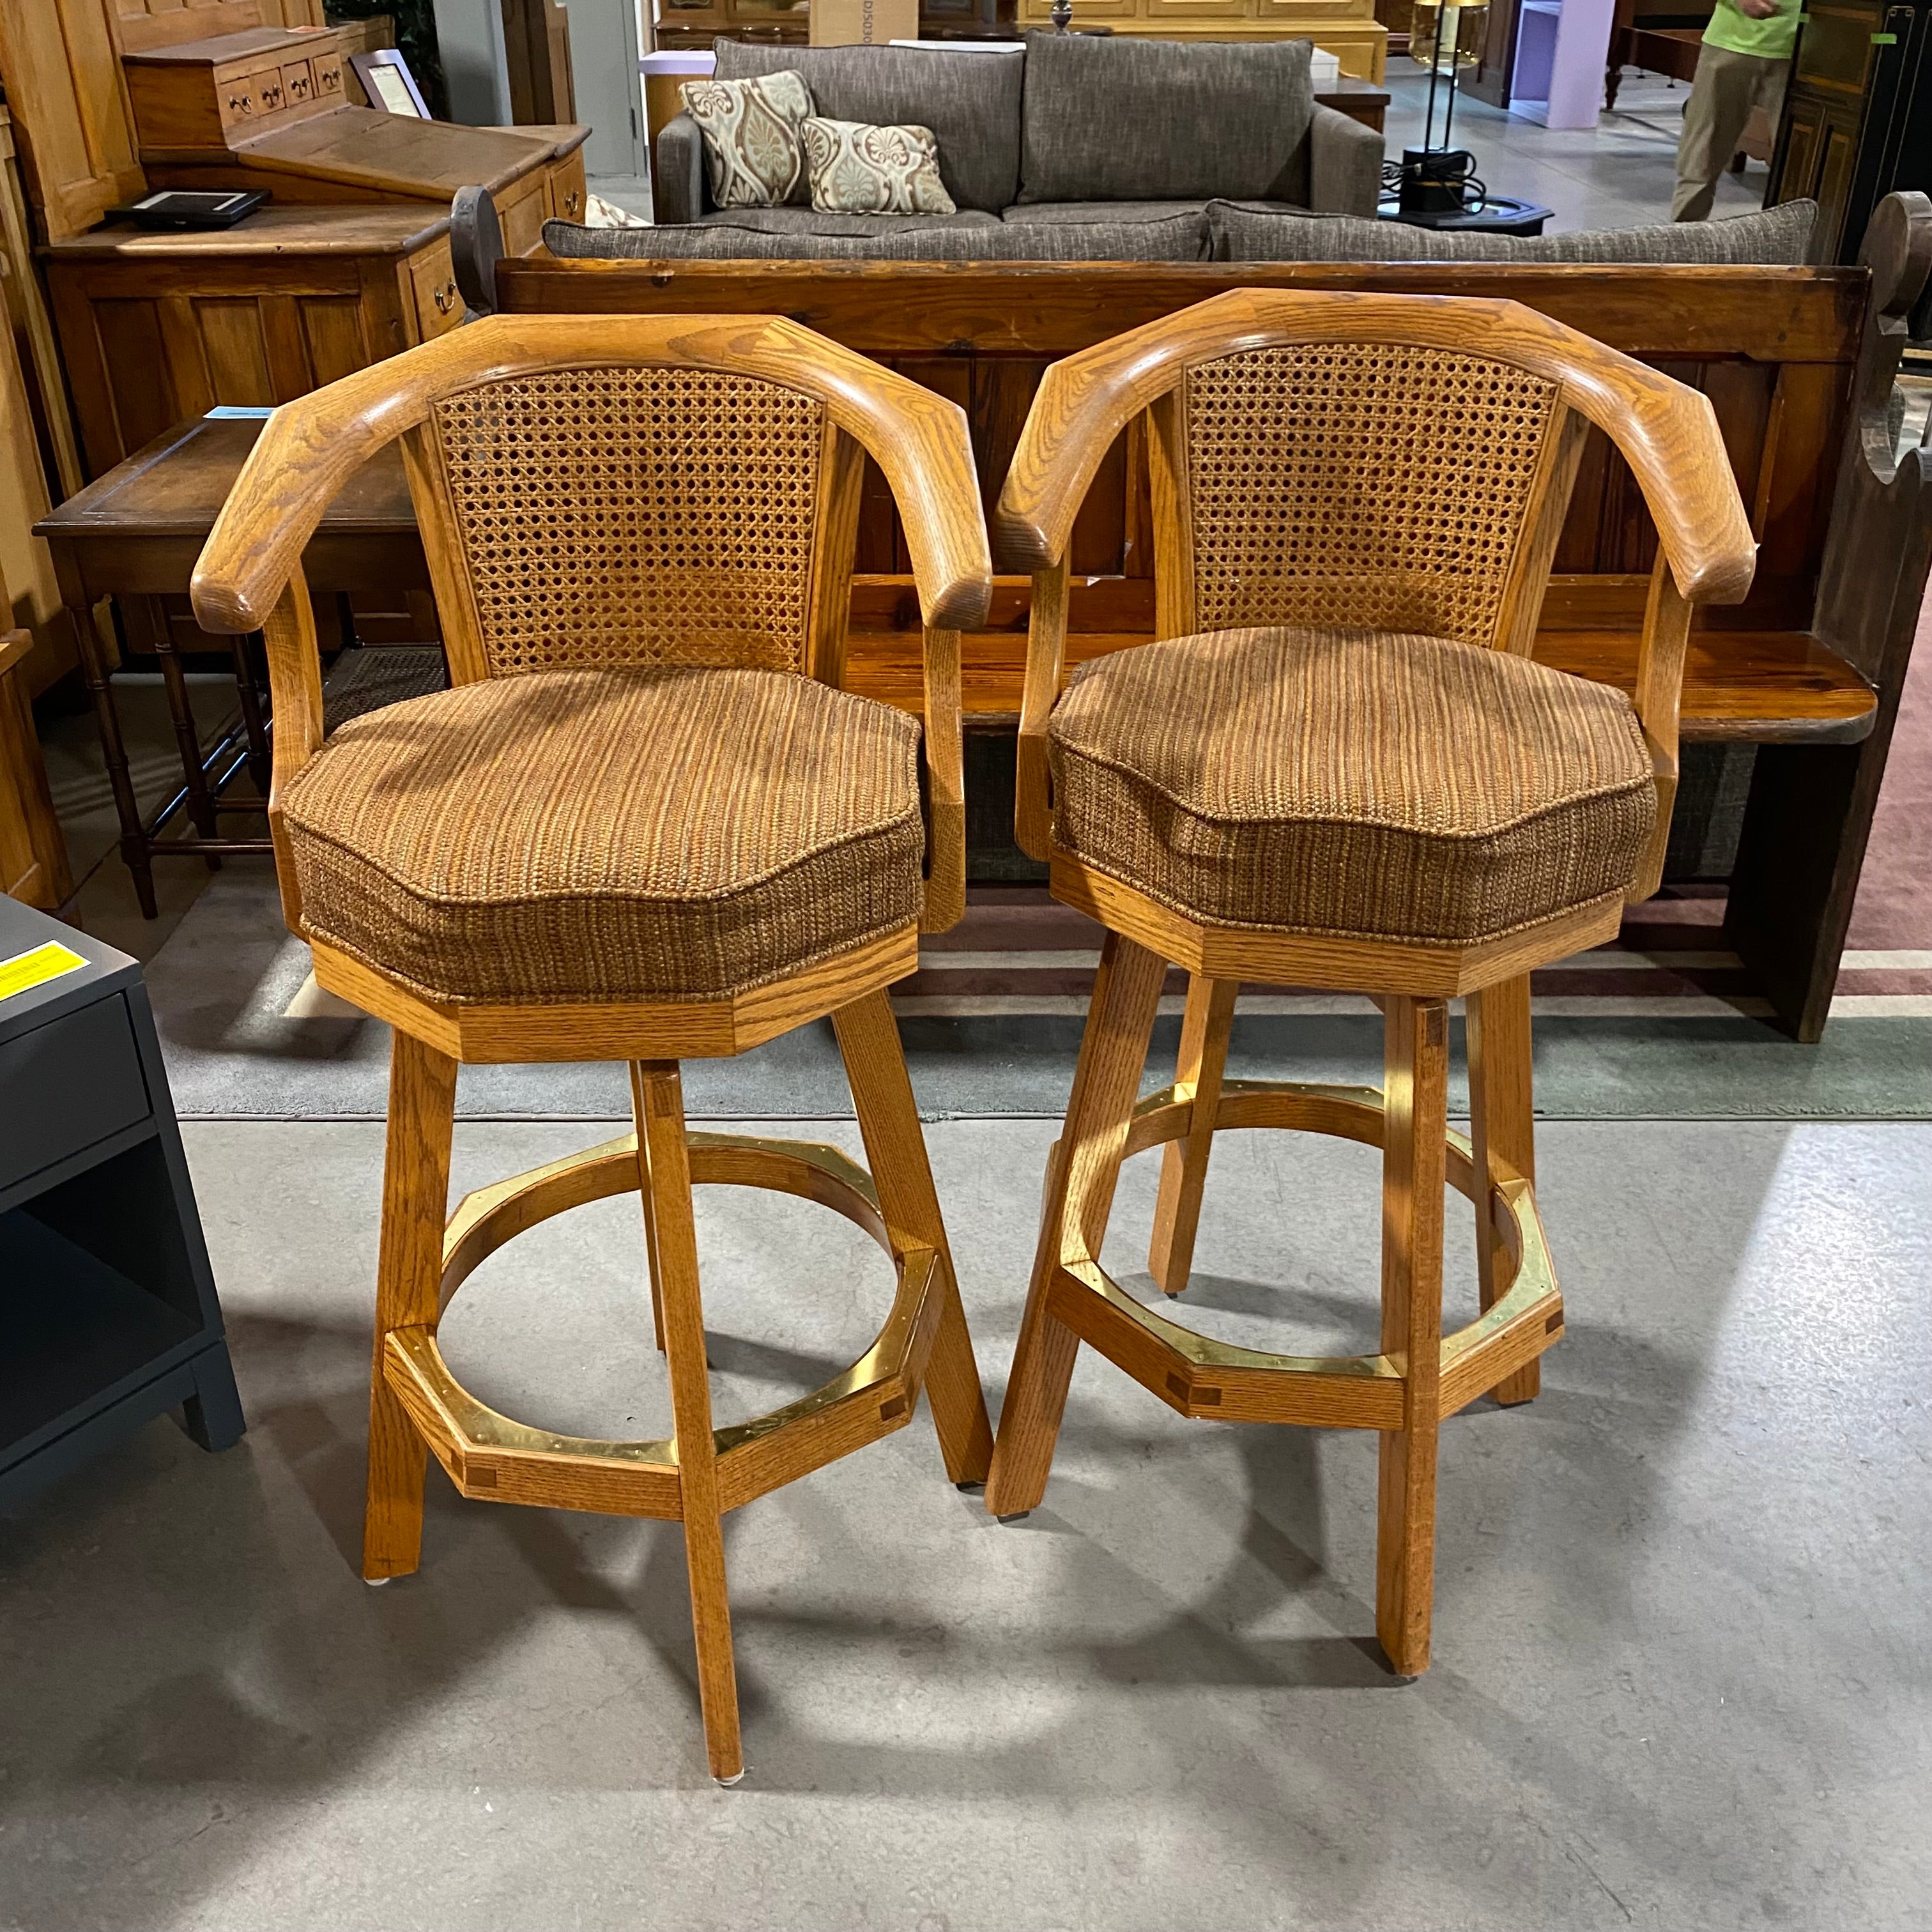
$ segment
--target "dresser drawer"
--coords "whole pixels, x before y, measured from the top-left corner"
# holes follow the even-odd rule
[[[148,1116],[151,1107],[126,1001],[117,994],[0,1043],[0,1090],[9,1100],[0,1113],[0,1191],[14,1185]]]
[[[560,220],[581,223],[584,218],[587,198],[584,161],[581,148],[553,165],[548,177],[550,212]]]
[[[549,182],[544,172],[534,172],[508,188],[498,200],[498,212],[506,256],[520,256],[530,251],[541,243],[542,225],[549,212]]]
[[[338,101],[344,98],[342,56],[338,50],[314,55],[309,62],[316,99],[327,101]]]
[[[314,100],[315,91],[310,62],[305,59],[284,64],[280,70],[284,106],[298,108],[308,106]]]
[[[450,244],[443,240],[412,259],[410,266],[420,341],[430,340],[460,323],[465,308],[454,280]]]

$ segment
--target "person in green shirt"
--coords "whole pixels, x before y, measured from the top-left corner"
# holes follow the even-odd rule
[[[1762,106],[1774,128],[1780,116],[1802,0],[1718,0],[1705,32],[1676,158],[1676,178],[1671,212],[1674,221],[1703,220],[1712,212],[1717,182],[1735,154],[1754,106]]]

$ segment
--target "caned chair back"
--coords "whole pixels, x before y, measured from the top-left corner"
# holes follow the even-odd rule
[[[992,588],[986,533],[965,417],[957,405],[782,318],[580,316],[484,318],[280,407],[266,425],[205,548],[192,584],[197,621],[214,632],[265,632],[275,709],[274,778],[278,792],[322,743],[320,662],[300,555],[331,499],[372,454],[400,438],[454,682],[556,669],[679,666],[765,669],[842,683],[861,482],[868,455],[884,471],[905,531],[924,626],[928,927],[952,923],[964,905],[958,633],[983,621]],[[271,818],[288,904],[291,867],[272,796]]]
[[[995,520],[995,542],[1009,565],[1034,572],[1033,618],[1022,722],[1016,816],[1020,843],[1041,858],[1050,844],[1046,726],[1063,679],[1069,540],[1086,490],[1117,436],[1144,416],[1153,506],[1156,636],[1273,626],[1419,634],[1528,654],[1586,431],[1600,428],[1629,464],[1658,530],[1660,544],[1640,649],[1636,700],[1658,774],[1660,830],[1639,886],[1654,891],[1674,794],[1683,662],[1692,608],[1742,597],[1754,570],[1755,544],[1711,405],[1702,395],[1554,320],[1510,301],[1295,291],[1232,291],[1055,363],[1042,379],[1006,480]]]

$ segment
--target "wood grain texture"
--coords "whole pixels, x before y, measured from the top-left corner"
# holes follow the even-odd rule
[[[874,1184],[888,1226],[932,1248],[938,1258],[940,1311],[924,1380],[948,1475],[955,1484],[984,1483],[990,1469],[993,1440],[969,1330],[895,1016],[883,992],[841,1008],[832,1017]]]
[[[1484,1311],[1496,1305],[1506,1286],[1499,1264],[1499,1246],[1506,1237],[1502,1209],[1495,1191],[1498,1162],[1534,1185],[1535,1173],[1530,980],[1526,974],[1489,986],[1468,999],[1465,1014],[1474,1168],[1478,1178],[1475,1196],[1479,1295]],[[1540,1366],[1534,1358],[1492,1391],[1498,1403],[1510,1406],[1533,1399],[1540,1390]]]
[[[1002,1516],[1030,1510],[1044,1494],[1078,1340],[1051,1312],[1056,1281],[1066,1260],[1099,1256],[1166,967],[1162,957],[1110,930],[1103,944],[1063,1134],[1049,1160],[1043,1216],[1024,1314],[1001,1416],[986,1502],[989,1512]],[[1079,1203],[1077,1221],[1069,1223],[1069,1204]]]
[[[1175,1098],[1192,1102],[1193,1118],[1188,1134],[1166,1146],[1148,1256],[1148,1268],[1157,1286],[1170,1297],[1182,1294],[1188,1284],[1238,982],[1197,976],[1190,980],[1173,1090]]]
[[[363,1575],[372,1582],[413,1571],[419,1561],[426,1454],[423,1439],[385,1376],[386,1338],[396,1328],[432,1328],[436,1321],[454,1116],[456,1063],[398,1030],[393,1038],[371,1380]]]
[[[639,1162],[650,1186],[679,1468],[700,1706],[711,1772],[715,1779],[734,1782],[744,1771],[722,1534],[722,1507],[716,1462],[681,1084],[675,1062],[640,1065],[634,1072]]]
[[[1446,1002],[1395,998],[1385,1007],[1384,1138],[1382,1340],[1384,1352],[1396,1360],[1403,1373],[1403,1426],[1381,1435],[1378,1468],[1376,1633],[1393,1670],[1409,1677],[1426,1670],[1430,1653],[1438,1421],[1448,1024]]]

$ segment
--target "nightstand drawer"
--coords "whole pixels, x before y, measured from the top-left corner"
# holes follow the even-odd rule
[[[0,1088],[10,1099],[0,1115],[0,1190],[4,1190],[148,1116],[151,1106],[126,1001],[118,993],[0,1043]]]

